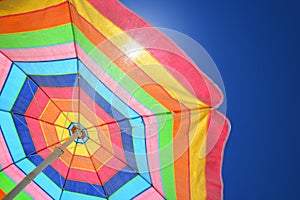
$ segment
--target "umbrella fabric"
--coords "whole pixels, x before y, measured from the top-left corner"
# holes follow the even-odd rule
[[[215,110],[223,99],[222,93],[209,78],[198,69],[180,49],[159,32],[115,0],[93,0],[85,1],[77,0],[25,1],[1,0],[0,5],[0,169],[0,197],[7,193],[73,133],[78,128],[82,134],[65,150],[63,155],[49,166],[18,195],[19,199],[69,199],[73,198],[100,199],[222,199],[222,188],[221,167],[224,146],[229,132],[229,122],[222,114]]]

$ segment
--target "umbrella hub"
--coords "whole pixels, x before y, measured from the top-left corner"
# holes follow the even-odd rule
[[[69,129],[69,134],[72,135],[76,133],[78,133],[78,137],[75,140],[75,142],[83,144],[88,140],[88,133],[85,127],[83,126],[79,123],[78,123],[72,122],[74,123],[71,123],[68,129]]]

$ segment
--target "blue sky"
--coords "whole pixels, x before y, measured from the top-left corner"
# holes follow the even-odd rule
[[[227,114],[232,124],[232,131],[226,147],[223,170],[223,175],[225,187],[224,192],[224,199],[234,200],[273,199],[293,199],[298,198],[300,182],[299,177],[300,164],[299,159],[300,148],[299,113],[300,91],[298,82],[300,63],[300,18],[299,14],[300,4],[296,1],[269,1],[265,0],[245,1],[241,0],[227,1],[189,0],[185,1],[157,0],[121,0],[121,2],[149,22],[154,26],[168,28],[181,32],[193,38],[205,48],[218,66],[224,80],[227,96]]]

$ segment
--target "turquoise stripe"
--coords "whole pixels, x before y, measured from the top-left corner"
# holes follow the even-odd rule
[[[151,180],[149,172],[149,168],[147,159],[146,146],[146,139],[144,126],[140,126],[143,124],[141,118],[139,118],[135,120],[132,121],[141,121],[139,125],[132,130],[134,150],[136,161],[137,159],[137,166],[140,174],[150,183],[151,183]]]
[[[101,82],[80,62],[79,63],[79,74],[94,88],[97,93],[101,96],[108,102],[112,105],[127,118],[131,118],[138,117],[140,116],[123,102],[114,94]]]
[[[26,156],[23,150],[23,148],[21,142],[20,142],[18,134],[13,121],[11,114],[7,112],[0,111],[0,126],[2,130],[2,133],[7,144],[9,150],[12,157],[13,161],[17,161],[24,158]]]
[[[66,60],[55,61],[43,62],[15,62],[15,64],[21,68],[26,74],[33,75],[61,75],[72,74],[77,73],[77,59],[70,59]]]
[[[130,121],[131,127],[139,127],[132,130],[133,139],[133,143],[136,160],[138,169],[141,172],[149,171],[146,153],[145,134],[143,121],[141,119],[138,114],[116,96],[92,74],[88,71],[86,67],[81,63],[79,63],[79,71],[81,75],[90,85],[94,86],[97,93],[103,97],[106,101],[111,102],[114,107],[127,118],[132,118],[139,117]],[[143,175],[150,183],[151,181],[149,173],[144,173]]]
[[[74,28],[74,32],[76,36],[76,41],[89,56],[97,63],[99,67],[106,71],[106,72],[112,79],[120,84],[130,94],[143,106],[149,110],[153,113],[158,113],[154,111],[162,110],[162,113],[168,112],[168,109],[158,102],[155,98],[150,95],[133,80],[128,76],[117,66],[112,62],[98,49],[88,40],[82,32],[75,27]],[[172,116],[166,116],[157,115],[156,118],[158,122],[158,126],[159,130],[158,134],[159,136],[159,151],[160,165],[163,169],[167,163],[164,162],[165,157],[173,159],[173,151],[162,152],[161,149],[163,149],[166,144],[171,143],[173,138],[172,135],[167,133],[173,133],[173,121],[168,122],[169,126],[164,124],[165,119],[172,120]],[[163,184],[163,192],[168,199],[175,199],[176,194],[174,194],[175,181],[174,176],[174,164],[171,163],[169,168],[164,168],[161,172]]]
[[[100,81],[82,64],[84,63],[79,62],[79,72],[82,77],[93,87],[97,93],[103,97],[106,101],[111,103],[114,107],[117,110],[121,113],[127,118],[136,118],[129,121],[132,127],[137,127],[132,130],[133,139],[133,143],[136,160],[138,169],[140,172],[144,172],[149,171],[146,153],[145,134],[143,121],[141,119],[138,114],[122,101],[114,94]],[[151,182],[149,173],[143,173],[143,177],[147,179],[147,181]]]
[[[148,189],[148,188],[152,186],[144,180],[144,179],[139,176],[137,176],[131,180],[123,186],[112,195],[109,198],[109,200],[114,200],[127,199],[131,199],[140,193]]]
[[[40,173],[34,180],[38,185],[46,191],[49,195],[55,199],[59,199],[59,197],[61,193],[61,188],[56,185],[52,180],[47,177],[44,173]],[[24,159],[16,164],[19,168],[27,174],[28,174],[36,168],[36,167],[32,162],[27,159]]]
[[[104,198],[93,196],[77,193],[72,192],[65,190],[64,190],[62,194],[61,200],[68,200],[73,199],[73,200],[77,199],[92,200],[106,200],[106,198]]]
[[[19,69],[14,65],[12,65],[12,68],[9,75],[9,78],[7,79],[1,94],[0,99],[1,104],[0,105],[0,109],[9,111],[12,108],[15,101],[26,79],[26,75]]]

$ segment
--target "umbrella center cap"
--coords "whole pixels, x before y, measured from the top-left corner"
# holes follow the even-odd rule
[[[85,127],[84,127],[79,123],[77,123],[73,122],[73,124],[72,122],[68,128],[70,136],[71,135],[76,134],[74,133],[78,133],[78,137],[75,140],[75,142],[85,144],[88,139],[88,133]]]

